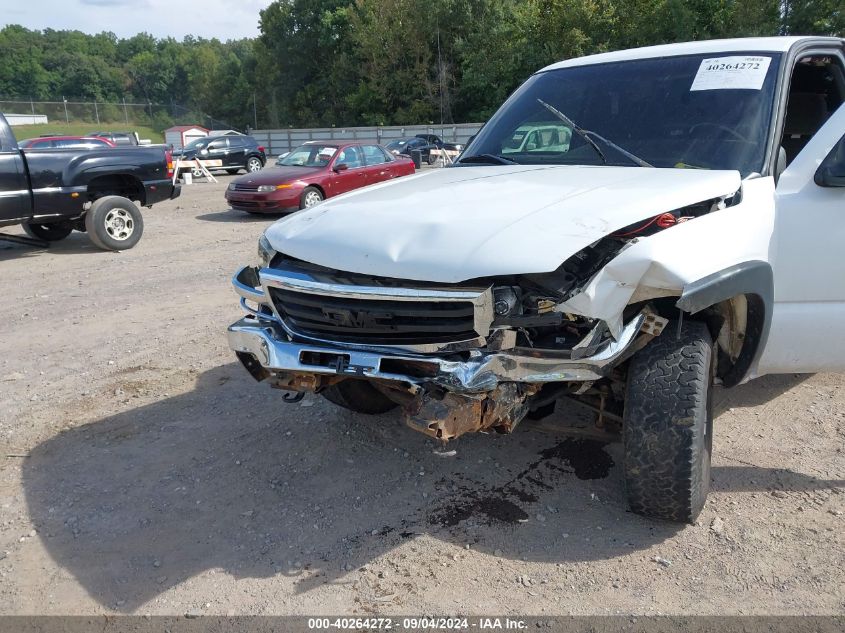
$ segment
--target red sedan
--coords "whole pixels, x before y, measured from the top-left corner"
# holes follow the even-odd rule
[[[74,136],[47,136],[36,138],[23,140],[18,143],[19,147],[23,149],[50,149],[54,148],[75,149],[100,149],[108,147],[115,147],[114,143],[102,138]]]
[[[233,209],[254,213],[280,213],[314,206],[323,200],[361,187],[414,173],[415,169],[412,160],[403,156],[395,156],[376,142],[357,141],[353,143],[337,142],[309,141],[294,150],[276,163],[277,167],[239,177],[231,182],[225,194],[226,199]]]

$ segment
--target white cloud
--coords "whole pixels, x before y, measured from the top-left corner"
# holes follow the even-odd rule
[[[233,39],[258,36],[259,11],[270,4],[269,0],[34,0],[28,3],[17,2],[11,7],[5,8],[0,15],[3,24],[20,24],[31,29],[73,29],[91,33],[111,31],[123,38],[141,32],[148,32],[157,37],[171,36],[180,39],[187,35],[206,38]]]

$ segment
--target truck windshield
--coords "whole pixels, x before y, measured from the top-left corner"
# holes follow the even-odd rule
[[[487,123],[462,156],[458,164],[494,164],[639,165],[630,155],[656,167],[739,170],[743,176],[762,171],[780,58],[780,53],[733,53],[656,58],[570,67],[538,73],[527,80]],[[591,143],[554,113],[554,109],[590,135]]]

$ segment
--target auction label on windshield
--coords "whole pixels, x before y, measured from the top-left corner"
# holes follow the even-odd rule
[[[761,90],[771,61],[771,57],[753,56],[732,56],[706,59],[702,61],[689,91],[697,91],[727,89],[744,89]]]

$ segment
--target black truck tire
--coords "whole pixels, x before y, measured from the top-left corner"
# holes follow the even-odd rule
[[[53,223],[25,223],[22,227],[26,234],[32,238],[48,242],[53,242],[62,240],[68,237],[73,231],[73,227],[70,222],[65,221]]]
[[[374,415],[384,413],[395,408],[399,405],[388,398],[366,381],[355,379],[348,379],[324,389],[319,394],[334,404],[358,413]]]
[[[135,246],[141,238],[143,231],[143,217],[137,206],[129,199],[119,196],[105,196],[96,200],[85,216],[85,225],[88,236],[95,245],[104,250],[126,250]]]
[[[632,511],[645,516],[679,522],[694,522],[705,503],[709,490],[713,424],[712,413],[712,391],[715,357],[712,338],[705,323],[690,321],[682,325],[679,338],[677,322],[669,322],[662,334],[633,356],[629,363],[623,425],[624,451],[624,473],[628,502]]]

